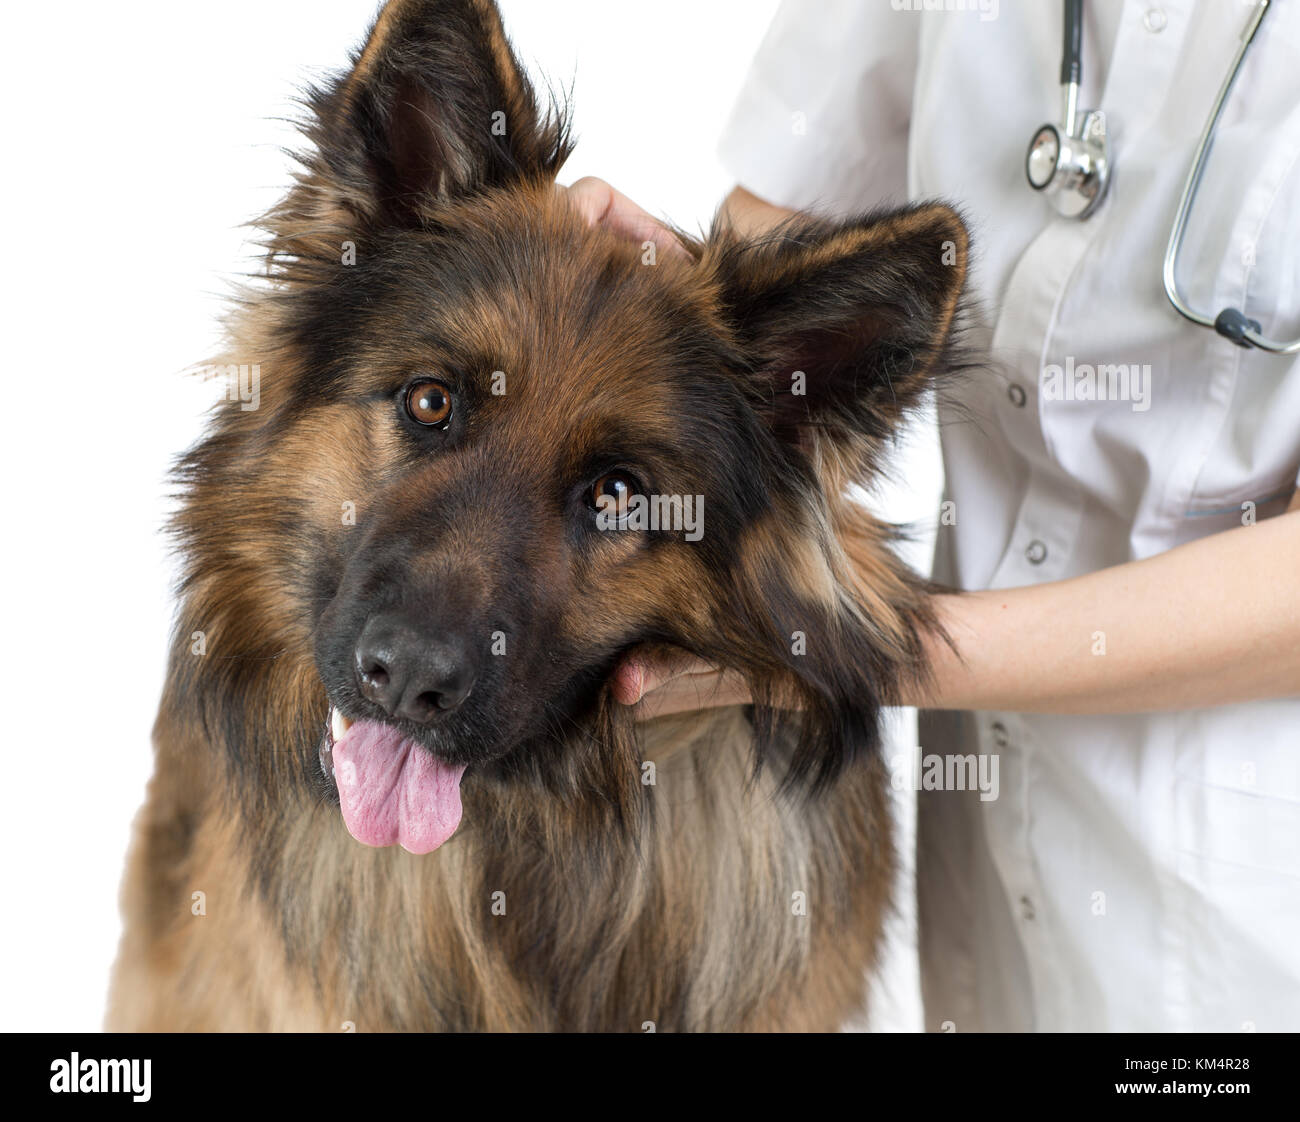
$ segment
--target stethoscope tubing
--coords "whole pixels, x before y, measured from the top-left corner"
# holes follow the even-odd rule
[[[1104,112],[1092,109],[1080,115],[1077,106],[1082,66],[1082,0],[1063,0],[1063,44],[1060,76],[1063,98],[1061,127],[1051,124],[1041,126],[1032,139],[1026,157],[1026,175],[1031,188],[1044,193],[1061,216],[1085,221],[1100,206],[1108,190],[1112,164]],[[1281,355],[1300,355],[1300,339],[1284,343],[1265,337],[1259,322],[1251,319],[1239,308],[1225,307],[1215,317],[1197,310],[1185,300],[1177,284],[1177,267],[1189,220],[1223,111],[1251,46],[1273,0],[1256,0],[1242,33],[1230,68],[1222,83],[1200,136],[1177,204],[1162,264],[1163,288],[1174,310],[1187,321],[1210,329],[1239,346]]]
[[[1243,32],[1231,67],[1221,86],[1194,153],[1192,164],[1180,196],[1163,261],[1163,282],[1167,297],[1177,312],[1190,322],[1213,329],[1243,346],[1251,346],[1275,354],[1290,355],[1300,353],[1300,339],[1287,343],[1279,343],[1263,335],[1257,322],[1249,319],[1238,309],[1225,309],[1215,317],[1196,311],[1183,298],[1177,287],[1176,269],[1191,209],[1202,178],[1217,127],[1228,98],[1240,71],[1246,54],[1271,4],[1271,0],[1258,0]]]

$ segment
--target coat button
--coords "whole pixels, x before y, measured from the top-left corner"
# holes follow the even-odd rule
[[[1035,918],[1035,911],[1033,901],[1027,896],[1022,896],[1019,901],[1021,915],[1024,920],[1032,922]]]
[[[1008,396],[1012,404],[1017,408],[1024,408],[1027,398],[1026,392],[1023,386],[1017,383],[1013,383],[1008,386]]]
[[[1028,561],[1034,565],[1038,565],[1044,562],[1048,554],[1047,546],[1040,540],[1035,539],[1028,544],[1025,551],[1025,555]]]

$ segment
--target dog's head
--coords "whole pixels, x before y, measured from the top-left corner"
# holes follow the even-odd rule
[[[357,836],[427,849],[447,835],[462,770],[505,781],[596,767],[606,783],[624,743],[606,685],[618,658],[638,644],[666,644],[742,673],[755,693],[760,742],[797,707],[792,772],[828,775],[850,754],[874,743],[877,709],[901,675],[916,671],[925,596],[887,547],[887,530],[842,501],[844,488],[865,475],[904,413],[943,370],[966,259],[966,233],[951,209],[927,205],[836,223],[804,219],[754,241],[721,224],[683,258],[586,226],[554,183],[568,149],[562,118],[543,115],[487,0],[396,0],[384,9],[350,73],[312,98],[311,152],[297,186],[268,220],[275,289],[237,322],[232,360],[261,366],[261,408],[230,406],[188,465],[194,485],[241,490],[245,501],[223,526],[257,547],[225,544],[230,571],[255,554],[261,598],[247,600],[279,647],[311,651],[341,735],[332,763]],[[434,805],[430,820],[400,825],[402,798]],[[196,540],[218,532],[191,509],[189,531]],[[265,616],[268,597],[293,606],[274,622]]]

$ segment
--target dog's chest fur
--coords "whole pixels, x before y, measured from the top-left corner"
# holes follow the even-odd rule
[[[152,917],[127,934],[115,984],[109,1023],[120,1029],[252,1030],[833,1030],[861,1007],[893,867],[882,770],[874,763],[857,766],[823,799],[807,803],[783,798],[769,774],[753,780],[748,724],[738,708],[649,722],[643,729],[646,787],[653,812],[624,844],[605,834],[550,836],[506,799],[468,794],[465,833],[431,856],[365,849],[348,837],[333,806],[310,807],[277,832],[278,848],[268,853],[243,826],[211,809],[200,812],[187,845],[174,817],[188,797],[182,774],[161,765],[137,838],[126,901]],[[496,810],[512,819],[481,830],[473,819]]]

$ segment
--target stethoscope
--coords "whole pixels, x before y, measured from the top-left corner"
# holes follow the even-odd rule
[[[1085,219],[1099,206],[1109,185],[1112,165],[1105,115],[1101,110],[1078,110],[1078,97],[1081,74],[1083,0],[1064,0],[1064,31],[1061,69],[1062,115],[1060,124],[1045,124],[1033,135],[1026,158],[1026,174],[1032,188],[1042,193],[1062,217]],[[1256,0],[1232,63],[1201,134],[1179,200],[1163,262],[1163,279],[1166,296],[1180,315],[1196,324],[1210,328],[1238,345],[1286,355],[1300,353],[1300,339],[1283,344],[1261,335],[1261,325],[1237,308],[1225,308],[1213,317],[1194,310],[1182,297],[1177,287],[1176,268],[1191,207],[1201,180],[1217,124],[1248,49],[1270,7],[1271,0]]]

